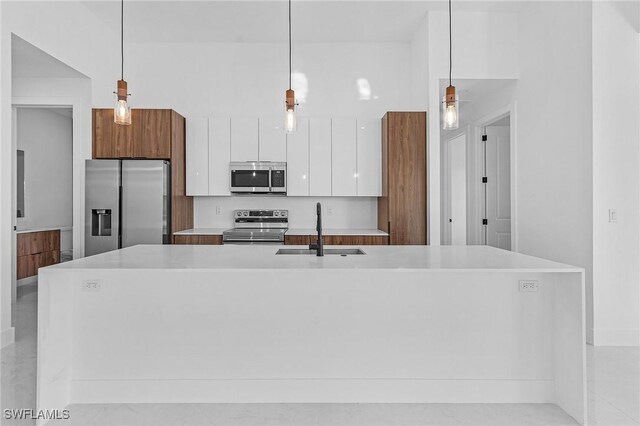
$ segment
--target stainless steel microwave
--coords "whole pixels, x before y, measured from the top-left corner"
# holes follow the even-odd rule
[[[236,193],[275,194],[280,194],[285,195],[287,191],[286,178],[287,162],[230,162],[230,192]]]

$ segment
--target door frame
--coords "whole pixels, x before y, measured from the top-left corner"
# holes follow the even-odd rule
[[[484,116],[473,123],[473,141],[476,142],[476,147],[479,147],[486,127],[506,117],[510,117],[510,180],[511,222],[511,251],[518,252],[517,219],[517,165],[516,161],[517,157],[517,107],[516,102],[512,102]],[[474,194],[472,214],[474,223],[477,224],[473,227],[474,239],[476,241],[470,243],[480,244],[482,240],[482,232],[483,228],[480,224],[483,217],[481,197],[485,195],[482,189],[482,178],[484,170],[483,159],[480,149],[476,149],[474,161],[476,173],[474,179]]]

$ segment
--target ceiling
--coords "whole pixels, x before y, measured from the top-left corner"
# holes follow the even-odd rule
[[[129,42],[286,42],[288,36],[287,27],[287,2],[282,0],[158,1],[130,0],[125,3],[125,40]],[[419,1],[389,0],[385,1],[339,0],[297,0],[292,2],[293,42],[409,42],[429,10],[446,10],[446,1]],[[120,1],[84,0],[82,4],[110,28],[120,33]],[[512,10],[519,2],[489,1],[468,1],[456,4],[454,10]]]
[[[85,77],[84,75],[19,37],[12,33],[11,63],[13,77],[31,77],[70,78]]]

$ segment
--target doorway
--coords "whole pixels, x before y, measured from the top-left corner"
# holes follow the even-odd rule
[[[480,199],[480,209],[482,213],[481,244],[512,251],[512,220],[511,179],[512,173],[511,156],[511,118],[509,114],[481,127],[482,131],[480,152],[481,156],[482,188]]]

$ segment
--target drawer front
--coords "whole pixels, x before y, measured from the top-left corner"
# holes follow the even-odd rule
[[[285,235],[285,245],[309,245],[310,241],[310,237],[307,235],[290,235],[292,236]]]
[[[222,235],[174,235],[173,240],[173,244],[198,245],[219,245],[223,244]]]
[[[331,235],[329,236],[324,236],[324,244],[327,245],[389,245],[389,240],[388,236],[350,235]],[[315,241],[315,235],[310,237]]]

